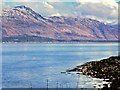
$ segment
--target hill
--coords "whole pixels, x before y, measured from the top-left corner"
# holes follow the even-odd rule
[[[49,17],[44,17],[30,8],[25,6],[15,6],[17,7],[6,9],[5,8],[2,12],[2,15],[0,16],[2,19],[2,35],[1,33],[2,41],[5,42],[54,42],[59,41],[57,42],[63,41],[61,42],[72,41],[77,41],[75,42],[84,41],[117,41],[118,39],[118,29],[117,27],[105,24],[102,22],[88,18],[72,17],[57,16]]]

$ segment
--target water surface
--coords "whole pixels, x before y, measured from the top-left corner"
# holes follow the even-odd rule
[[[3,51],[2,52],[2,60],[3,76],[2,81],[3,87],[12,88],[18,88],[23,87],[28,88],[32,86],[34,88],[46,88],[47,82],[48,79],[48,84],[50,88],[63,87],[65,88],[70,87],[76,87],[76,86],[79,81],[79,87],[84,88],[93,88],[96,82],[97,83],[101,83],[102,81],[91,78],[87,76],[82,75],[70,74],[61,74],[61,72],[74,67],[76,66],[92,60],[99,60],[99,59],[108,57],[113,56],[118,54],[118,45],[116,44],[3,44],[2,47]]]

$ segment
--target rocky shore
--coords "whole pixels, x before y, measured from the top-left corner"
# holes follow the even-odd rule
[[[109,79],[110,82],[112,82],[110,89],[111,90],[120,89],[120,56],[114,56],[112,57],[98,61],[96,61],[88,62],[82,65],[76,67],[70,70],[67,70],[67,72],[80,72],[84,75],[89,75],[93,77],[104,79]],[[106,85],[105,87],[107,87]]]

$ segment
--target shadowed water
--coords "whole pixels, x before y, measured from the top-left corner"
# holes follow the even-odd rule
[[[59,87],[68,88],[68,87],[75,88],[77,85],[78,82],[78,87],[83,88],[92,88],[94,87],[96,83],[104,83],[100,80],[94,79],[90,77],[82,75],[70,74],[61,74],[61,72],[66,71],[64,70],[72,68],[76,66],[92,60],[98,60],[102,58],[107,58],[105,57],[113,56],[118,54],[118,45],[116,44],[3,44],[2,49],[3,49],[2,56],[2,69],[3,67],[2,76],[3,74],[2,81],[3,87],[12,88],[23,87],[27,88],[31,87],[36,88],[46,88],[48,84],[48,87],[53,88]],[[48,79],[48,83],[47,82]]]

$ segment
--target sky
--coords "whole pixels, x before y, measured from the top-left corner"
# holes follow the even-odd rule
[[[120,0],[18,0],[20,1],[16,0],[3,0],[1,4],[2,4],[2,8],[4,9],[5,8],[11,8],[15,6],[22,5],[23,5],[27,6],[31,8],[42,15],[43,16],[59,16],[76,17],[82,17],[96,19],[100,21],[102,21],[106,23],[117,23],[118,19],[118,6],[117,2],[120,1]]]

